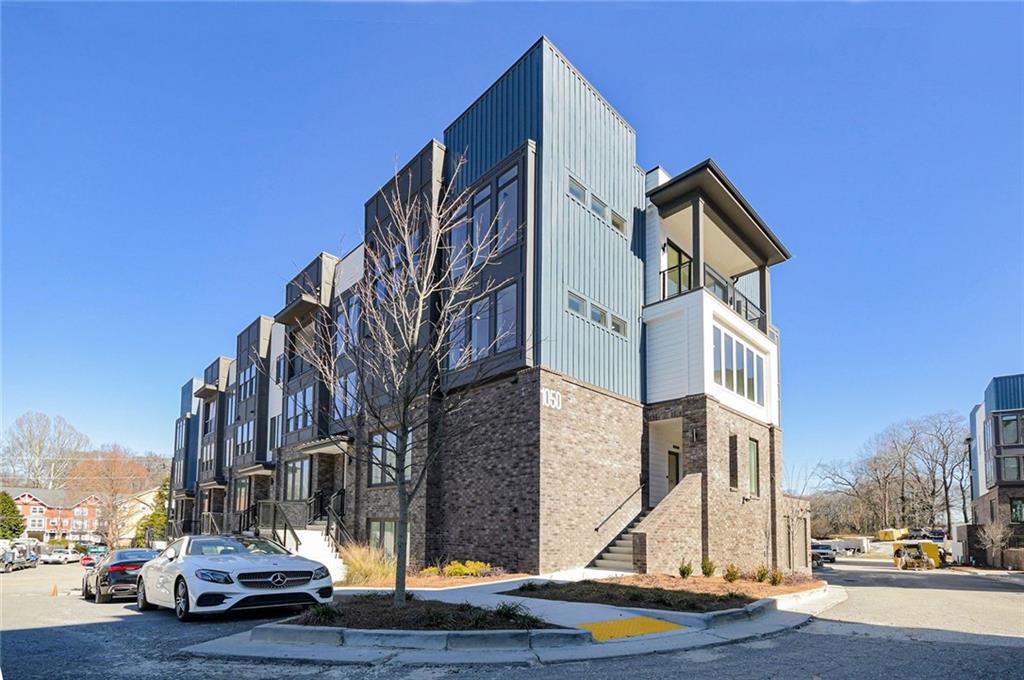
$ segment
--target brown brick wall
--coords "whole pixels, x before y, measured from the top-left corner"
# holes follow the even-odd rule
[[[684,475],[678,484],[650,513],[638,526],[633,534],[634,548],[634,569],[639,573],[676,573],[680,564],[686,561],[691,562],[695,573],[699,573],[702,556],[702,537],[703,523],[701,517],[703,473],[695,472]]]
[[[540,411],[540,571],[545,572],[587,565],[641,512],[641,495],[637,492],[640,484],[643,411],[639,404],[582,384],[550,371],[540,369],[540,386],[561,394],[561,409],[542,405]]]

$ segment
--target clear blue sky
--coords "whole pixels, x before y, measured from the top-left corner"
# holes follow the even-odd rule
[[[5,4],[2,17],[3,425],[28,409],[63,415],[98,443],[116,441],[169,454],[180,385],[221,353],[232,353],[236,334],[259,313],[273,314],[282,304],[284,282],[320,250],[345,251],[361,228],[363,203],[394,169],[465,108],[542,33],[548,35],[636,128],[640,164],[678,171],[713,156],[793,252],[793,260],[774,269],[775,320],[782,330],[785,456],[795,466],[851,455],[872,432],[895,420],[943,409],[969,410],[992,375],[1024,371],[1024,66],[1022,5],[881,4],[398,6],[113,3],[93,6]]]

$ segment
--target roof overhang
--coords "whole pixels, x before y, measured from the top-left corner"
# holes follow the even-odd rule
[[[194,396],[201,399],[207,399],[215,396],[220,391],[217,385],[213,383],[204,383],[194,392]]]
[[[272,475],[274,468],[274,463],[270,462],[266,462],[238,469],[236,474],[243,476]]]
[[[222,489],[226,488],[226,483],[222,480],[215,479],[213,480],[208,480],[198,483],[198,489],[202,490],[215,489]]]
[[[274,316],[275,322],[287,325],[293,324],[296,319],[308,314],[320,306],[316,297],[307,293],[302,293],[283,308]]]
[[[721,213],[750,245],[756,249],[767,265],[774,265],[791,258],[791,254],[713,160],[709,159],[681,173],[647,193],[648,198],[659,210],[663,217],[673,213],[691,201],[694,196],[703,195],[713,204],[717,212]]]
[[[332,437],[325,437],[297,445],[292,449],[293,451],[308,454],[325,454],[338,455],[344,453],[348,453],[351,447],[352,439],[345,436],[334,436]]]

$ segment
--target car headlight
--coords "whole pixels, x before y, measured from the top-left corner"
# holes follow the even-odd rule
[[[206,569],[197,569],[194,575],[201,580],[215,583],[226,584],[232,583],[232,579],[229,573],[221,571]]]
[[[329,576],[329,570],[324,566],[320,566],[313,571],[312,576],[312,580],[318,580],[326,578]]]

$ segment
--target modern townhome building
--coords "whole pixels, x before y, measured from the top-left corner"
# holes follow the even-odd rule
[[[198,378],[191,378],[181,387],[179,415],[175,422],[174,447],[171,465],[168,501],[168,531],[171,536],[178,536],[191,533],[197,528],[196,521],[197,512],[196,497],[196,489],[201,423],[201,402],[195,394],[202,384],[202,380]]]
[[[203,380],[194,395],[200,400],[200,428],[196,491],[198,518],[204,533],[228,529],[225,520],[227,481],[226,446],[228,423],[229,386],[234,383],[234,362],[230,357],[219,356],[204,370]]]
[[[444,559],[478,559],[518,571],[547,572],[586,565],[631,571],[674,571],[683,560],[809,571],[809,506],[782,493],[782,437],[780,425],[779,333],[772,321],[771,268],[791,257],[784,245],[716,164],[709,159],[675,175],[660,166],[645,171],[636,164],[636,131],[547,38],[541,38],[444,130],[443,141],[431,140],[399,171],[402,183],[432,200],[462,159],[458,188],[467,190],[466,226],[452,237],[473,244],[492,223],[497,231],[496,254],[484,277],[503,284],[473,307],[471,319],[450,338],[453,354],[470,353],[471,362],[452,360],[440,379],[465,402],[447,428],[461,437],[439,449],[412,509],[408,560],[416,566]],[[282,390],[284,425],[274,461],[273,498],[293,524],[307,527],[335,511],[355,538],[395,550],[396,491],[371,461],[383,435],[368,431],[350,390],[327,384],[296,348],[309,346],[314,323],[359,323],[351,288],[364,274],[362,246],[343,258],[320,254],[286,286],[285,307],[273,319],[285,328],[282,356],[271,355]],[[203,418],[229,384],[217,382],[224,365],[214,362],[199,392]],[[370,244],[386,219],[382,187],[367,201],[364,240]],[[224,483],[214,462],[199,466],[199,495]],[[434,434],[428,431],[415,437],[411,466],[421,466]],[[340,349],[320,342],[315,351],[334,358]],[[337,383],[348,386],[353,374],[341,365]]]
[[[1024,373],[993,378],[985,389],[983,401],[973,407],[969,417],[972,508],[973,524],[963,527],[963,535],[957,538],[968,543],[967,551],[976,561],[1024,569]],[[1008,522],[1013,533],[1004,551],[995,551],[985,546],[979,535],[980,529],[994,521]]]

